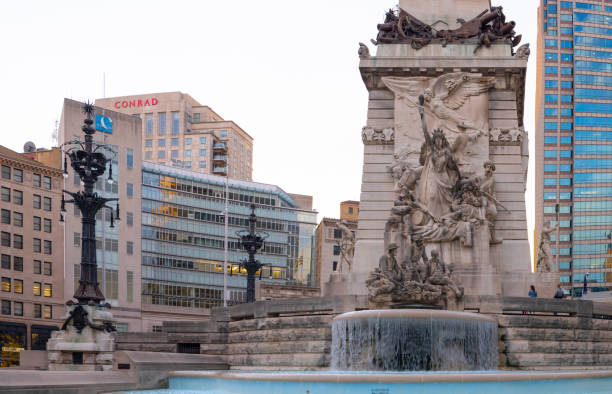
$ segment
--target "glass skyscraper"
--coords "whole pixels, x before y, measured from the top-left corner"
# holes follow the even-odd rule
[[[572,287],[574,296],[581,296],[585,274],[590,291],[612,290],[612,4],[609,0],[573,1],[540,0],[538,34],[538,51],[536,117],[536,258],[542,226],[554,226],[559,216],[559,229],[551,234],[551,250],[554,257],[553,269],[559,273],[559,281],[568,293]]]
[[[182,308],[208,308],[223,305],[223,285],[225,182],[229,182],[228,264],[231,275],[228,279],[229,304],[245,302],[246,270],[240,268],[240,262],[248,257],[246,252],[241,249],[237,232],[247,229],[251,203],[256,204],[257,230],[268,234],[264,247],[256,257],[264,266],[261,273],[261,280],[270,283],[284,284],[315,285],[314,234],[317,223],[316,211],[300,208],[290,196],[277,186],[216,176],[163,165],[143,162],[142,207],[142,295],[143,311],[155,306],[161,312],[169,306],[174,314]]]

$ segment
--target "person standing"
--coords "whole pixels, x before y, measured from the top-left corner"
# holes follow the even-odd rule
[[[533,284],[532,286],[531,284],[530,289],[528,293],[528,296],[532,298],[536,298],[537,296],[537,292]]]
[[[561,287],[560,284],[558,284],[554,296],[555,299],[563,299],[564,297],[564,292]]]

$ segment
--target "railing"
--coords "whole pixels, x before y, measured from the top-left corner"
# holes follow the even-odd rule
[[[224,143],[216,143],[214,144],[213,145],[213,149],[220,149],[227,150],[227,145]]]
[[[226,173],[227,169],[227,167],[213,167],[213,172],[215,172]]]
[[[213,160],[218,161],[227,161],[228,157],[227,155],[213,155]]]

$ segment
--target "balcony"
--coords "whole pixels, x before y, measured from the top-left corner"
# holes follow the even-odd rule
[[[217,153],[227,153],[227,144],[224,142],[217,142],[213,144],[213,151]]]
[[[216,175],[226,176],[227,174],[227,167],[225,166],[213,166],[212,172]]]
[[[213,163],[218,166],[226,166],[228,157],[227,155],[218,154],[214,154],[213,157]]]

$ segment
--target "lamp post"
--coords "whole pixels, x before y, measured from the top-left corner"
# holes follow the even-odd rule
[[[97,275],[96,247],[95,228],[96,222],[95,215],[101,208],[111,209],[110,227],[114,227],[114,221],[119,219],[119,206],[118,202],[115,209],[115,214],[112,214],[113,209],[105,204],[119,199],[115,198],[103,198],[93,191],[97,179],[106,172],[106,165],[109,161],[102,151],[114,152],[108,144],[100,144],[93,141],[95,130],[92,126],[93,122],[92,118],[94,110],[93,104],[88,103],[83,106],[83,112],[86,116],[82,130],[85,134],[84,142],[76,141],[66,143],[62,145],[62,150],[65,155],[64,160],[64,175],[67,176],[67,162],[66,158],[70,158],[70,164],[81,180],[83,191],[73,192],[62,190],[60,221],[62,221],[66,203],[74,203],[81,211],[82,231],[80,274],[79,285],[74,294],[74,298],[77,299],[79,305],[100,304],[105,298],[99,287]],[[112,183],[112,162],[109,168],[108,181]],[[73,200],[65,200],[64,194],[69,195]]]
[[[245,268],[247,271],[247,303],[255,302],[255,275],[257,271],[261,269],[263,265],[259,261],[255,259],[255,253],[263,247],[265,238],[267,238],[269,234],[263,232],[259,233],[256,232],[256,226],[257,218],[255,214],[255,204],[251,204],[251,213],[249,217],[249,231],[243,230],[236,233],[240,238],[242,245],[249,255],[248,260],[243,260],[240,266]],[[261,270],[260,272],[260,279],[261,277]]]

